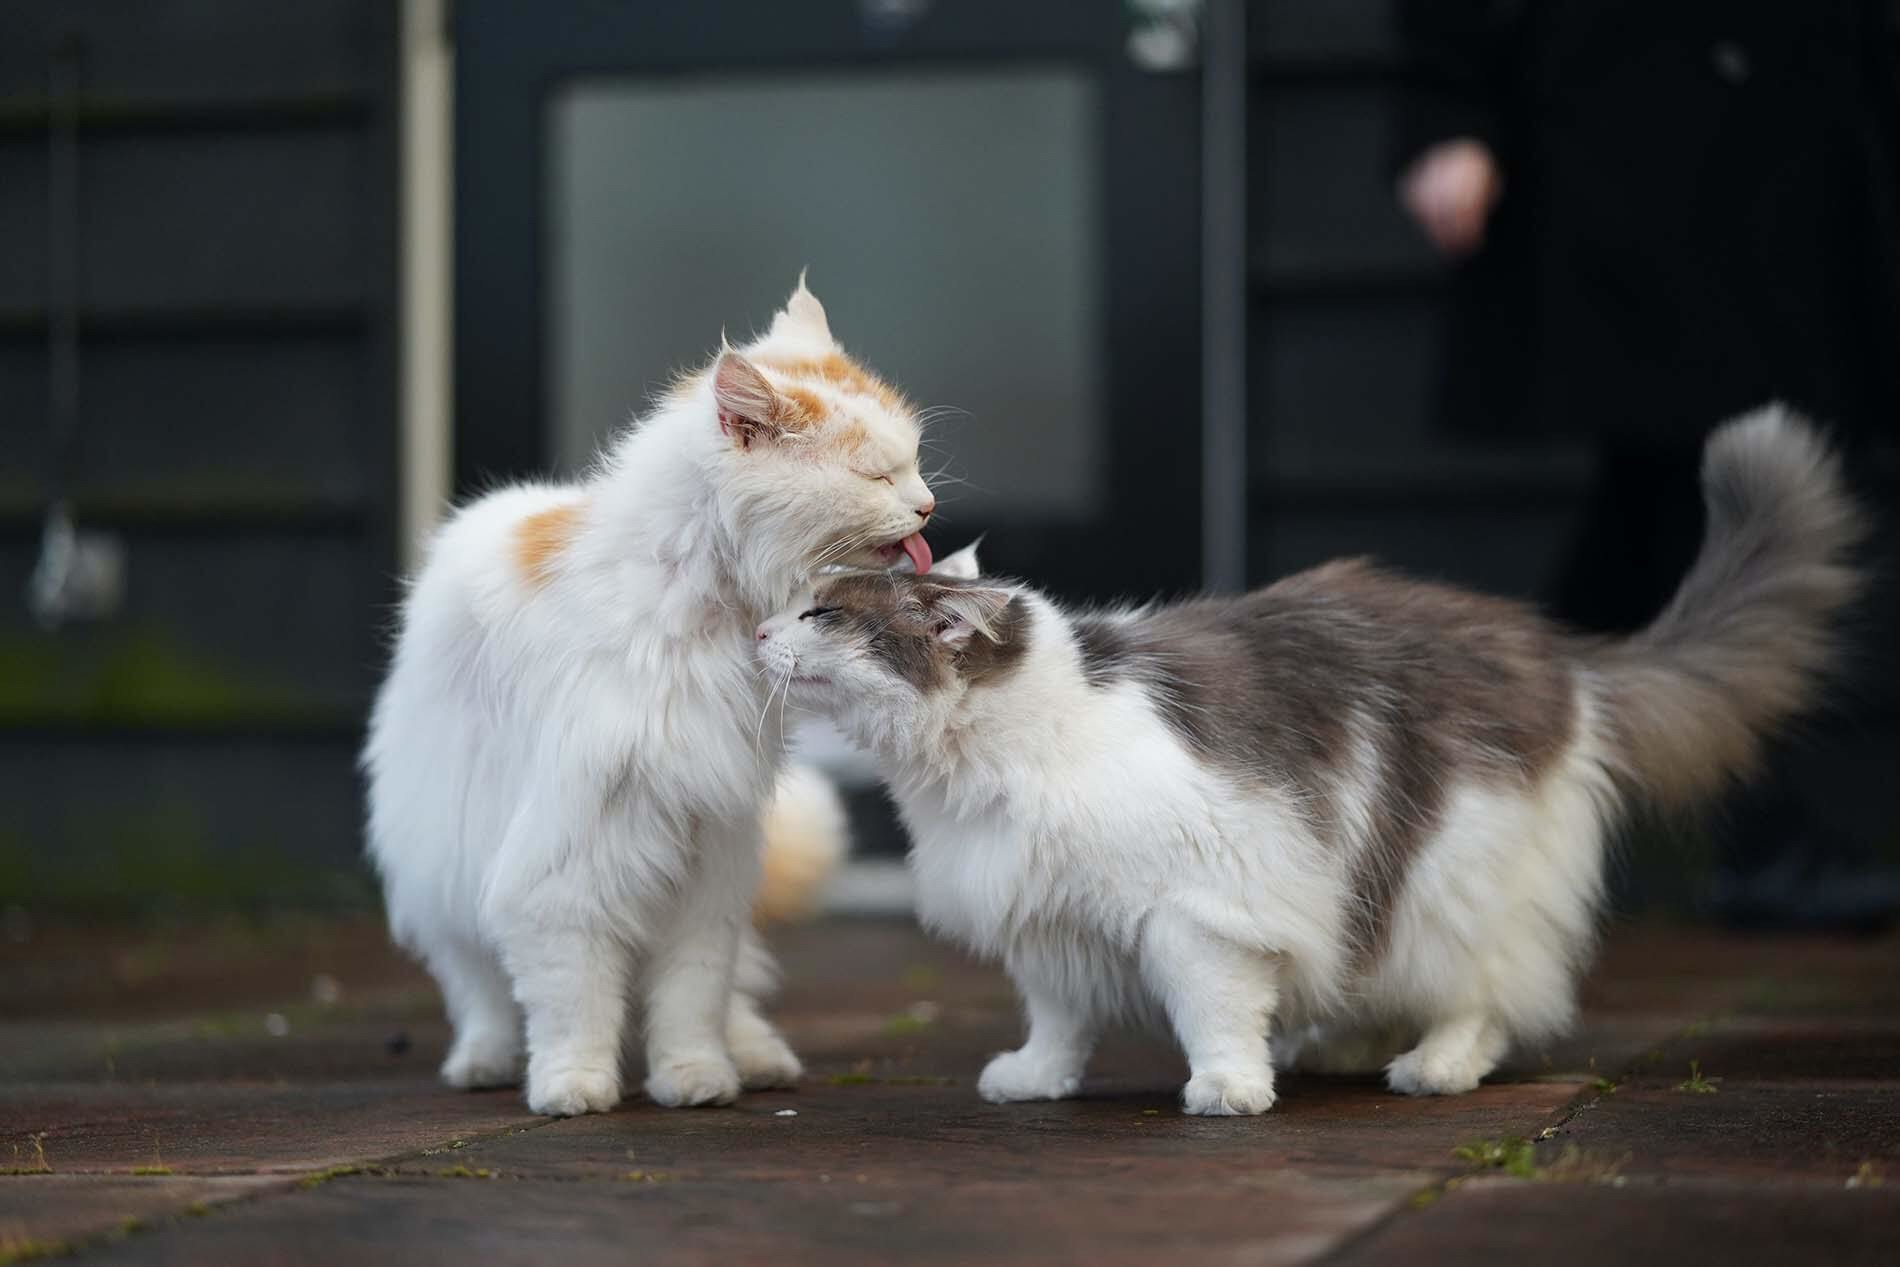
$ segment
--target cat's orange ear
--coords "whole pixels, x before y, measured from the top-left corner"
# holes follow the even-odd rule
[[[743,449],[755,440],[770,437],[778,433],[777,420],[782,411],[777,393],[756,366],[739,353],[727,347],[714,365],[712,380],[721,431],[736,440]]]

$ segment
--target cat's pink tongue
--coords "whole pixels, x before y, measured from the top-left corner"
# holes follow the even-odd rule
[[[933,561],[931,549],[920,533],[914,533],[902,539],[899,544],[912,563],[915,573],[920,576],[928,573]]]

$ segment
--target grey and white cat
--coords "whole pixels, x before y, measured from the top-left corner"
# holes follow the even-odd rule
[[[1833,619],[1861,585],[1847,557],[1862,530],[1835,458],[1805,423],[1771,408],[1718,429],[1705,453],[1708,539],[1677,595],[1651,627],[1625,641],[1579,637],[1516,603],[1402,578],[1358,560],[1328,564],[1244,596],[1096,612],[1070,612],[1020,583],[977,579],[969,551],[922,577],[862,572],[827,578],[757,630],[759,655],[796,704],[819,708],[879,755],[911,834],[920,913],[928,926],[1004,963],[1027,1005],[1028,1040],[984,1069],[978,1089],[994,1102],[1074,1095],[1099,1029],[1126,1020],[1172,1028],[1192,1067],[1183,1102],[1190,1114],[1258,1114],[1275,1101],[1271,1040],[1281,1063],[1336,1070],[1380,1068],[1402,1093],[1459,1093],[1476,1087],[1515,1042],[1543,1040],[1572,1023],[1578,974],[1593,950],[1607,842],[1630,807],[1688,808],[1748,771],[1765,734],[1809,704],[1834,652]]]

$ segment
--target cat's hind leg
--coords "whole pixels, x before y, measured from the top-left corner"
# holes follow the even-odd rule
[[[1496,1066],[1508,1049],[1508,1037],[1503,1028],[1484,1014],[1472,1014],[1441,1021],[1428,1028],[1419,1044],[1387,1065],[1387,1082],[1393,1091],[1413,1095],[1448,1095],[1472,1091]]]
[[[769,995],[776,984],[776,965],[755,931],[749,928],[741,933],[735,972],[735,983],[728,1007],[726,1033],[728,1049],[745,1090],[794,1087],[803,1074],[802,1063],[776,1029],[763,1015],[758,1000]]]
[[[994,1056],[985,1067],[978,1081],[979,1095],[993,1103],[1067,1099],[1077,1093],[1099,1029],[1088,1004],[1070,999],[1051,982],[1050,976],[1033,957],[1013,960],[1009,970],[1023,999],[1029,1027],[1029,1035],[1021,1048]]]
[[[1150,990],[1161,1000],[1188,1059],[1191,1076],[1183,1091],[1183,1110],[1196,1115],[1247,1115],[1263,1113],[1275,1103],[1274,1074],[1269,1056],[1268,1033],[1278,998],[1278,963],[1273,957],[1218,936],[1181,917],[1158,911],[1150,919],[1141,943],[1141,966]]]
[[[430,971],[440,985],[454,1032],[452,1046],[441,1068],[442,1080],[452,1086],[470,1089],[510,1086],[520,1083],[523,1051],[522,1019],[501,966],[490,951],[471,938],[447,937],[429,946],[424,957]]]
[[[744,1088],[750,1091],[796,1087],[803,1073],[802,1063],[773,1025],[762,1015],[757,1001],[742,992],[734,991],[729,1002],[726,1035],[731,1058]]]

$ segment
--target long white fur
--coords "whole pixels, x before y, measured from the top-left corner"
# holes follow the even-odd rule
[[[1324,838],[1292,789],[1264,791],[1197,760],[1133,680],[1107,690],[1088,684],[1066,615],[1033,592],[1019,591],[1034,628],[1006,690],[874,691],[874,664],[833,657],[814,626],[796,619],[802,597],[763,627],[766,662],[836,683],[818,690],[793,686],[792,701],[821,707],[881,758],[911,838],[920,916],[926,926],[1004,964],[1024,999],[1030,1033],[1022,1048],[991,1060],[977,1086],[993,1102],[1072,1096],[1100,1030],[1119,1021],[1172,1029],[1191,1063],[1182,1103],[1190,1114],[1261,1113],[1275,1101],[1270,1029],[1283,1064],[1301,1050],[1322,1067],[1388,1068],[1390,1084],[1407,1093],[1449,1093],[1472,1089],[1512,1042],[1557,1033],[1572,1018],[1575,973],[1592,946],[1605,841],[1617,801],[1599,749],[1605,742],[1587,675],[1575,679],[1584,718],[1568,751],[1530,792],[1480,782],[1453,788],[1441,827],[1423,847],[1398,900],[1386,948],[1369,967],[1355,964],[1344,920],[1355,859],[1371,845],[1369,811],[1347,812],[1348,847]],[[974,576],[975,558],[963,551],[938,563],[937,574]]]
[[[622,1032],[630,996],[645,1000],[648,1095],[665,1106],[731,1101],[742,1088],[795,1081],[800,1064],[755,1005],[773,970],[746,923],[758,877],[759,819],[781,759],[780,683],[762,676],[751,655],[754,627],[827,558],[852,559],[917,530],[931,498],[916,468],[917,428],[908,414],[818,388],[871,446],[872,471],[849,469],[817,434],[740,440],[725,426],[710,372],[678,388],[577,484],[505,487],[466,506],[441,528],[407,597],[391,672],[376,704],[364,759],[369,776],[369,848],[383,876],[392,931],[437,977],[456,1033],[442,1076],[458,1087],[513,1083],[527,1049],[527,1104],[550,1115],[606,1110],[620,1099]],[[767,334],[740,350],[746,357],[788,361],[836,351],[822,310],[802,283]],[[529,515],[577,506],[574,533],[538,579],[522,574],[516,536]]]

